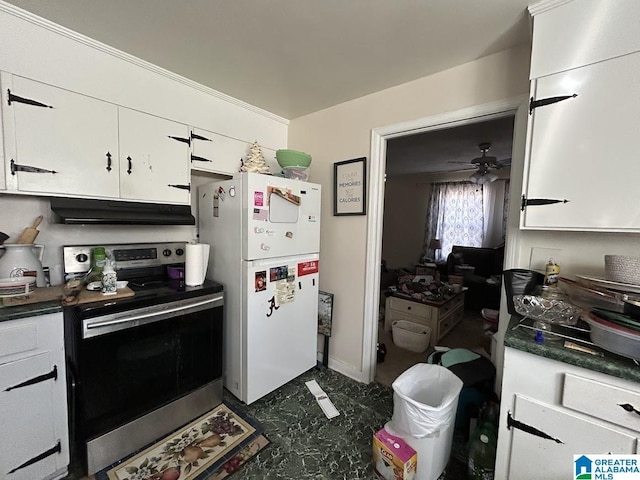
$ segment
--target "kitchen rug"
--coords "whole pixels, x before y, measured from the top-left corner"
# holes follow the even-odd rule
[[[262,429],[257,422],[223,404],[171,434],[97,473],[95,480],[220,480],[241,468],[241,466],[270,443],[262,433]]]

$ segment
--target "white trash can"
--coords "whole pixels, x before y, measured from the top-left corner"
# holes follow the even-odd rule
[[[431,333],[431,328],[427,326],[421,325],[413,322],[402,320],[397,320],[392,323],[392,334],[394,344],[400,347],[414,352],[421,353],[426,351],[429,345]]]
[[[390,433],[404,439],[418,454],[415,480],[436,480],[443,472],[447,465],[450,455],[459,395],[464,383],[446,367],[421,363],[415,365],[404,372],[393,382],[394,398],[393,415],[391,421],[385,425],[385,429]]]

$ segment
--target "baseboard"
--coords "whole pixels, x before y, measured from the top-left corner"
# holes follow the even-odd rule
[[[356,370],[353,365],[342,362],[333,358],[329,356],[328,368],[344,375],[350,378],[359,382],[367,384],[369,383],[368,378],[363,378],[366,376],[362,370]]]

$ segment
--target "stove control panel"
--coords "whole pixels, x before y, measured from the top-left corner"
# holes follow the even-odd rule
[[[141,244],[103,245],[107,256],[115,260],[116,270],[136,269],[181,263],[185,263],[185,243],[178,242],[171,243]],[[75,274],[88,272],[92,263],[92,251],[96,246],[77,245],[79,246],[67,246],[63,247],[64,270],[66,274]]]

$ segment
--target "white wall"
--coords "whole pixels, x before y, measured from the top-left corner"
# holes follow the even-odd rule
[[[462,172],[440,173],[387,177],[385,183],[382,258],[386,260],[388,268],[410,268],[420,259],[422,252],[427,213],[433,183],[466,181],[472,172]],[[498,172],[501,177],[508,177],[508,170]]]
[[[335,293],[333,325],[329,366],[355,378],[360,378],[362,371],[362,350],[363,340],[365,267],[367,216],[333,217],[333,162],[364,156],[369,157],[371,129],[526,94],[529,90],[528,77],[530,50],[528,44],[459,66],[449,70],[379,92],[292,120],[289,131],[289,147],[311,153],[313,157],[311,181],[323,184],[321,254],[320,289]]]
[[[387,263],[387,267],[392,269],[412,267],[419,259],[422,249],[426,216],[431,184],[427,182],[419,183],[412,177],[402,176],[400,177],[387,177],[385,184],[382,257]]]

